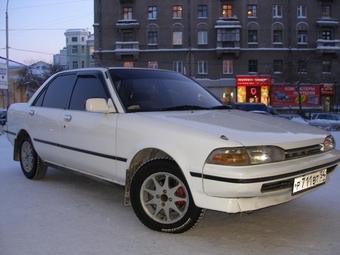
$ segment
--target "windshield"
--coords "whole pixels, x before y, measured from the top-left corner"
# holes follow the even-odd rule
[[[224,106],[216,98],[200,85],[191,79],[179,73],[158,70],[136,69],[130,68],[128,69],[110,69],[110,74],[119,96],[127,112],[183,110],[189,110],[223,108]]]

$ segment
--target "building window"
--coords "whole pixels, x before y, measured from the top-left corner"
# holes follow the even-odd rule
[[[124,62],[124,67],[132,68],[133,66],[133,62]]]
[[[71,50],[71,54],[78,54],[78,46],[72,46]]]
[[[158,32],[150,31],[152,32],[148,32],[148,44],[151,45],[157,45],[158,43],[157,36],[158,38],[157,33]]]
[[[123,41],[125,42],[129,42],[133,41],[133,32],[125,31],[127,32],[123,32]]]
[[[73,61],[72,63],[72,67],[73,69],[77,69],[78,67],[78,62],[77,61]]]
[[[81,48],[81,54],[85,54],[85,46],[82,45]]]
[[[273,5],[273,17],[276,18],[282,18],[282,6],[280,5]]]
[[[72,37],[71,40],[73,42],[77,42],[77,37]]]
[[[307,31],[305,30],[298,30],[298,44],[307,44]]]
[[[257,60],[248,60],[248,71],[249,73],[253,73],[257,72],[258,69],[257,64]]]
[[[233,60],[224,60],[223,63],[223,74],[233,74]]]
[[[124,8],[123,9],[123,18],[124,20],[128,20],[132,19],[132,7],[126,7]]]
[[[207,61],[198,61],[198,74],[208,74],[208,65]]]
[[[85,68],[85,61],[82,61],[81,64],[82,68]]]
[[[207,5],[198,5],[198,18],[207,18]]]
[[[174,71],[178,72],[183,73],[183,62],[181,61],[174,61],[173,64],[173,71]]]
[[[208,35],[207,31],[198,31],[198,45],[207,45],[207,33]]]
[[[297,17],[300,18],[307,18],[307,6],[303,5],[301,5],[297,7]]]
[[[274,62],[273,69],[274,73],[281,73],[283,69],[282,62],[282,60],[274,60]]]
[[[298,73],[306,73],[307,71],[307,61],[303,60],[298,60]]]
[[[322,61],[322,72],[331,73],[331,61]]]
[[[248,5],[247,16],[250,17],[257,17],[257,5]]]
[[[257,43],[257,30],[248,30],[248,43]]]
[[[155,6],[149,6],[148,9],[148,19],[157,19],[157,7]]]
[[[236,42],[240,41],[240,30],[238,29],[217,29],[217,41],[220,42]]]
[[[180,5],[174,5],[173,8],[173,18],[178,19],[178,18],[182,18],[182,6]]]
[[[322,33],[322,39],[325,40],[331,40],[331,31],[329,30],[323,30]]]
[[[158,61],[149,61],[148,64],[148,68],[153,69],[158,69]]]
[[[85,40],[85,38],[83,37],[81,37],[81,41],[84,42]]]
[[[232,5],[223,5],[222,8],[222,17],[225,18],[231,18],[232,16]]]
[[[173,45],[182,45],[182,32],[173,32]]]
[[[274,44],[277,43],[281,44],[283,41],[282,34],[282,30],[274,30],[273,33],[273,42]]]
[[[331,6],[329,5],[322,5],[322,17],[325,17],[330,18],[331,16]]]

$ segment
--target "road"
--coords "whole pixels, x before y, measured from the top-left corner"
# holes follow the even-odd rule
[[[256,254],[267,255],[298,255],[336,255],[340,254],[340,170],[333,172],[329,182],[317,190],[289,203],[256,211],[251,214],[231,214],[209,211],[201,222],[193,229],[183,234],[165,234],[151,231],[139,222],[131,207],[123,206],[123,188],[110,184],[91,179],[81,175],[49,168],[47,175],[44,179],[36,181],[26,179],[21,171],[19,163],[12,160],[12,147],[4,136],[0,136],[0,255],[80,255],[171,254],[183,255],[187,254],[240,255]]]

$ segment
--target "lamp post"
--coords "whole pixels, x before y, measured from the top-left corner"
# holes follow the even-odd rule
[[[5,17],[6,19],[6,59],[7,77],[7,109],[9,108],[10,104],[10,92],[9,75],[9,45],[8,40],[9,42],[8,36],[8,6],[9,0],[7,0],[6,9],[6,13]]]

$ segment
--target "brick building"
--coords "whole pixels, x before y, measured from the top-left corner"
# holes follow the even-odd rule
[[[337,103],[336,89],[339,82],[340,70],[340,33],[339,24],[340,2],[333,0],[302,0],[297,2],[290,0],[271,0],[267,1],[253,0],[183,0],[170,0],[166,1],[150,0],[94,0],[94,22],[95,46],[94,56],[98,66],[121,66],[166,69],[181,72],[195,79],[225,101],[260,101],[274,105],[279,101],[279,107],[297,107],[297,101],[287,99],[297,93],[305,95],[302,99],[316,102],[306,106],[328,110],[329,106]],[[282,90],[282,86],[295,88],[287,92]],[[313,87],[317,92],[312,95]],[[324,92],[327,87],[328,93]]]

